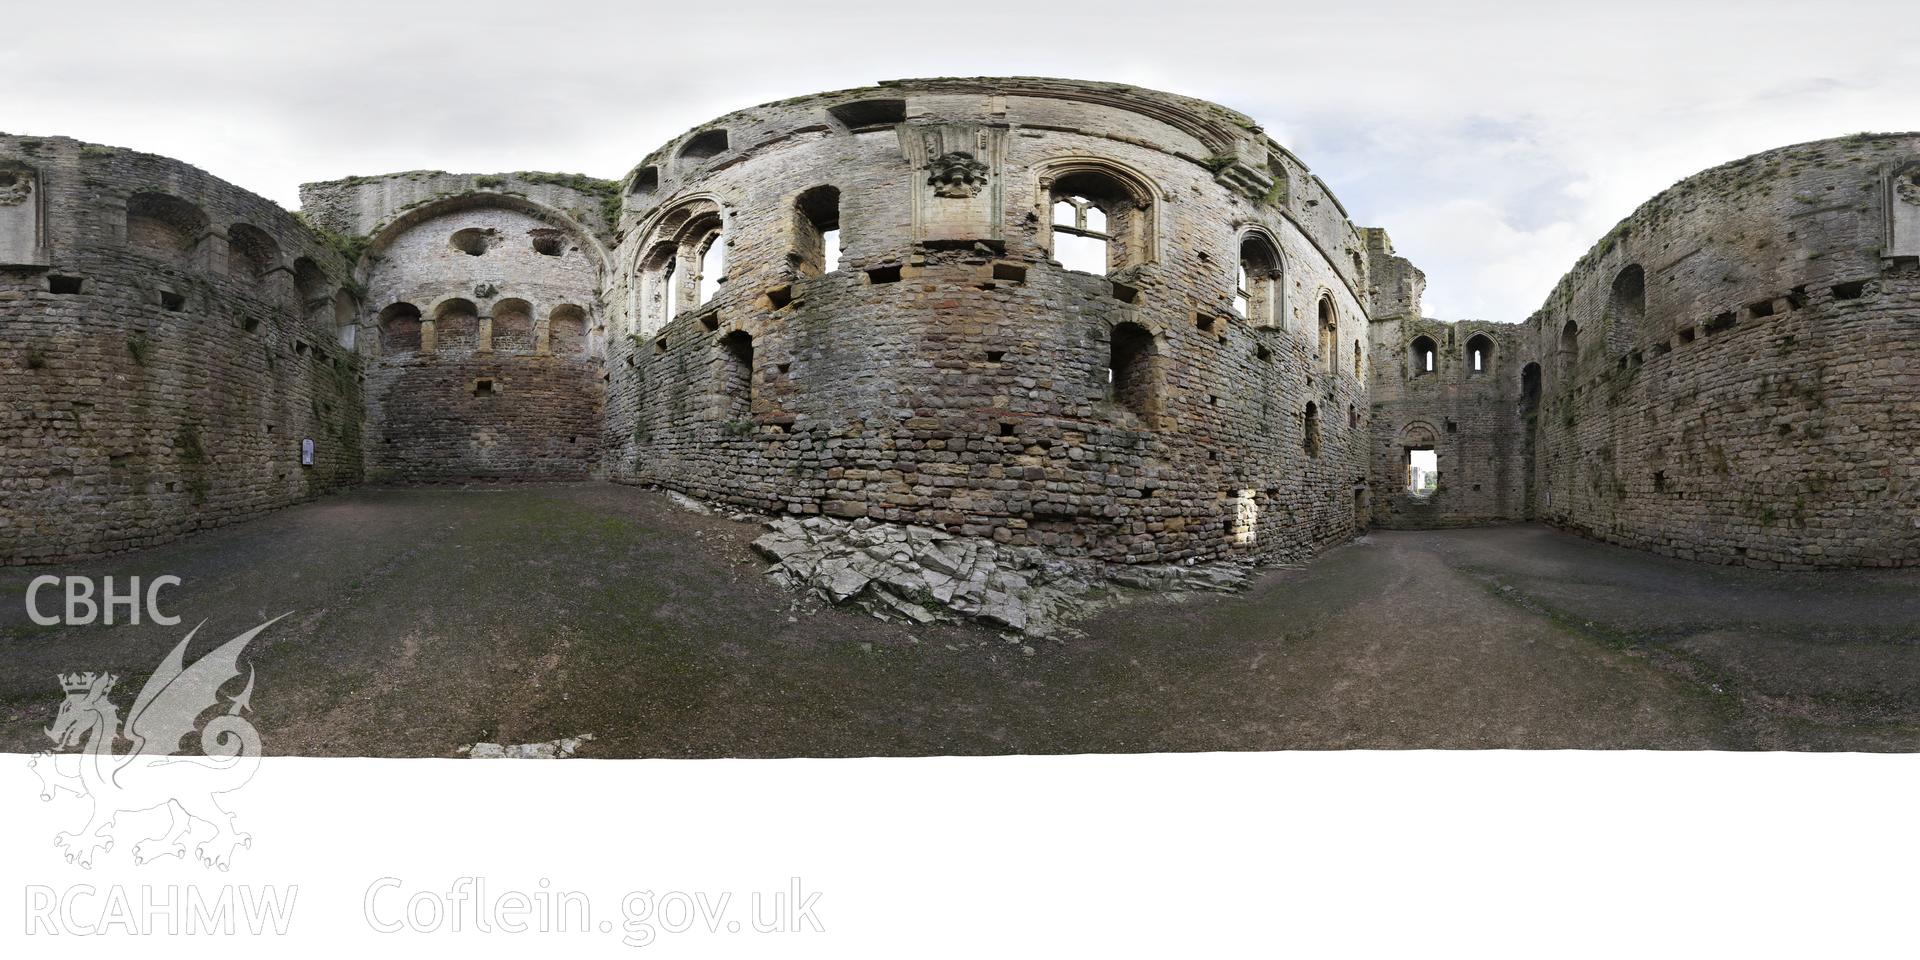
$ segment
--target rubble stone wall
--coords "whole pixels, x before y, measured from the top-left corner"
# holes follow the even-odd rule
[[[1525,361],[1539,363],[1545,390],[1537,421],[1535,509],[1540,519],[1604,540],[1689,559],[1772,567],[1911,566],[1920,561],[1920,250],[1901,252],[1899,226],[1920,216],[1920,135],[1863,135],[1768,151],[1688,178],[1641,207],[1588,254],[1525,325]]]
[[[612,475],[743,506],[941,526],[958,533],[1124,561],[1302,553],[1350,537],[1367,470],[1364,241],[1315,178],[1244,118],[1209,104],[1115,86],[1016,81],[912,83],[785,102],[717,119],[646,160],[632,176],[609,302],[626,308],[611,341],[607,447]],[[1128,259],[1105,276],[1066,269],[1049,257],[1050,181],[1126,194],[1108,215]],[[700,241],[687,227],[717,214],[725,249],[724,281],[711,299],[663,316],[658,295],[662,249]],[[1242,242],[1252,232],[1273,246],[1281,262],[1271,319],[1241,317],[1232,303]],[[809,241],[795,212],[803,193],[825,185],[838,190],[839,269],[813,276],[804,261]],[[1126,384],[1108,382],[1117,337],[1147,350]],[[1332,357],[1321,356],[1321,304],[1331,325]],[[979,168],[941,159],[967,152]],[[727,148],[706,156],[722,129]]]
[[[163,542],[193,530],[229,523],[358,482],[363,475],[363,362],[351,345],[356,304],[349,264],[319,236],[274,204],[175,160],[60,138],[0,137],[0,337],[0,560],[17,563],[68,560]],[[302,440],[313,440],[312,464],[302,464]]]

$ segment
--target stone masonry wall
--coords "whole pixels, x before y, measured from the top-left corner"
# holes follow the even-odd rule
[[[304,187],[303,199],[343,229],[368,238],[363,268],[368,294],[362,321],[370,332],[367,401],[372,426],[368,449],[369,475],[378,480],[418,481],[579,479],[593,475],[600,464],[604,338],[597,298],[605,248],[588,224],[604,222],[592,180],[536,174],[458,177],[444,174],[401,174],[388,178],[361,178]]]
[[[353,292],[348,265],[325,241],[275,205],[174,160],[60,138],[0,136],[0,166],[30,175],[38,194],[0,226],[17,238],[40,232],[40,255],[20,246],[0,264],[0,510],[0,560],[16,563],[68,560],[162,542],[193,530],[227,523],[356,483],[362,475],[362,361],[350,347]],[[301,442],[314,440],[313,464],[301,464]]]
[[[607,446],[613,475],[747,506],[941,526],[960,533],[1125,561],[1302,553],[1350,537],[1367,470],[1363,368],[1367,346],[1362,241],[1313,177],[1234,114],[1179,98],[1108,86],[919,81],[756,108],[712,122],[636,168],[607,301],[626,307],[613,336]],[[1131,172],[1152,188],[1153,235],[1128,240],[1144,261],[1109,277],[1061,269],[1042,246],[1040,176],[1059,169]],[[649,256],[682,225],[717,207],[723,223],[726,278],[711,301],[659,317]],[[1286,264],[1275,322],[1256,327],[1230,308],[1240,241],[1252,229],[1272,238]],[[796,268],[795,199],[822,184],[839,190],[840,269],[813,277]],[[1114,400],[1106,377],[1116,328],[1130,323],[1153,336],[1141,405]],[[930,159],[957,143],[988,158],[974,194],[939,195]],[[1318,311],[1324,298],[1335,328],[1336,357],[1319,357]],[[711,131],[726,130],[726,149],[689,160],[717,140]],[[839,109],[897,97],[891,109]],[[738,351],[751,336],[751,363]]]
[[[1690,177],[1640,208],[1571,271],[1525,329],[1547,385],[1537,427],[1538,516],[1593,537],[1683,558],[1771,567],[1888,566],[1920,564],[1920,308],[1920,274],[1913,256],[1889,256],[1889,221],[1920,212],[1920,191],[1901,191],[1893,176],[1920,159],[1920,135],[1862,136],[1773,150]],[[1644,277],[1644,309],[1630,297],[1636,275]]]

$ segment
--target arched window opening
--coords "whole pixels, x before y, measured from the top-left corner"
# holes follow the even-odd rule
[[[794,247],[792,257],[797,273],[802,276],[818,276],[838,269],[841,236],[839,219],[840,191],[832,186],[817,186],[802,193],[795,202]]]
[[[128,199],[126,233],[128,245],[143,254],[183,264],[208,230],[209,219],[198,207],[182,199],[165,194],[144,192],[134,194]]]
[[[1151,189],[1128,173],[1089,161],[1068,161],[1041,168],[1039,195],[1045,199],[1043,240],[1053,260],[1070,270],[1098,275],[1113,274],[1151,259],[1153,197]]]
[[[1279,293],[1282,288],[1283,266],[1279,253],[1268,238],[1258,233],[1249,233],[1242,241],[1238,259],[1233,304],[1235,312],[1257,327],[1272,327],[1280,313],[1278,306]]]
[[[377,318],[383,351],[387,353],[406,353],[419,351],[422,347],[422,312],[411,303],[397,302],[383,309]]]
[[[1608,305],[1608,324],[1624,336],[1630,336],[1639,331],[1644,324],[1646,312],[1646,296],[1644,271],[1637,263],[1623,269],[1616,277],[1611,288]]]
[[[300,257],[294,261],[293,272],[294,285],[300,313],[304,316],[310,314],[316,305],[325,302],[328,282],[325,272],[310,258]]]
[[[263,277],[277,265],[279,260],[279,250],[276,241],[260,228],[244,223],[235,223],[228,228],[228,273],[232,276],[257,280]]]
[[[1523,369],[1521,379],[1521,400],[1523,412],[1531,413],[1537,409],[1541,394],[1541,369],[1539,363],[1529,362]]]
[[[586,344],[587,315],[582,307],[572,304],[561,304],[553,308],[549,314],[547,336],[548,352],[556,356],[574,356],[583,352]]]
[[[1435,342],[1429,337],[1422,335],[1412,341],[1409,348],[1412,376],[1419,377],[1433,374],[1436,369],[1437,348]]]
[[[463,352],[473,350],[477,347],[479,323],[477,307],[470,301],[462,298],[454,298],[443,302],[436,307],[432,319],[433,336],[431,344],[426,343],[423,335],[422,350]]]
[[[1319,354],[1325,371],[1330,375],[1334,374],[1338,368],[1337,344],[1338,340],[1337,316],[1330,296],[1323,295],[1318,304],[1319,334]]]
[[[1303,445],[1306,452],[1311,456],[1317,456],[1322,448],[1321,432],[1318,414],[1317,404],[1310,401],[1306,404],[1304,415]]]
[[[1575,321],[1569,320],[1563,327],[1560,337],[1558,358],[1560,375],[1564,378],[1571,377],[1577,365],[1579,356],[1579,328]]]
[[[352,296],[345,289],[337,292],[333,300],[334,326],[338,345],[349,352],[357,349],[357,305]]]
[[[527,352],[533,348],[533,308],[525,299],[507,298],[496,302],[493,308],[488,341],[484,346],[498,352]]]
[[[725,240],[717,228],[698,247],[698,272],[692,279],[696,305],[705,304],[718,294],[724,278],[725,258]]]
[[[1467,341],[1466,347],[1469,376],[1481,376],[1492,370],[1493,341],[1484,334],[1477,334]]]
[[[735,330],[720,338],[722,364],[721,379],[722,392],[727,414],[730,418],[743,418],[751,415],[753,396],[754,345],[752,336],[744,331]]]
[[[1155,396],[1153,362],[1156,351],[1153,335],[1145,328],[1129,321],[1114,326],[1111,333],[1109,363],[1106,371],[1108,400],[1140,417],[1151,416]]]

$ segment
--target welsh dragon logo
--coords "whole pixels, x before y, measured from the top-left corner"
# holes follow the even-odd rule
[[[66,694],[53,725],[44,731],[62,749],[87,746],[82,753],[36,753],[29,763],[43,783],[41,800],[50,800],[63,789],[92,802],[90,819],[76,832],[62,832],[54,839],[68,861],[87,868],[122,841],[120,819],[130,814],[166,807],[169,825],[161,835],[143,838],[131,847],[136,864],[168,856],[185,856],[196,822],[211,826],[214,835],[193,845],[196,858],[206,866],[227,870],[238,847],[251,847],[251,835],[237,831],[217,798],[248,783],[259,765],[261,742],[256,728],[239,714],[250,707],[254,676],[249,668],[245,688],[225,704],[225,711],[200,726],[199,716],[222,705],[220,689],[240,674],[240,651],[279,616],[236,637],[187,666],[184,654],[198,627],[178,643],[136,696],[123,732],[117,707],[109,698],[118,678],[110,674],[76,673],[58,677]],[[198,728],[202,755],[180,755],[180,742]],[[115,745],[122,737],[133,744],[129,753],[115,754]]]

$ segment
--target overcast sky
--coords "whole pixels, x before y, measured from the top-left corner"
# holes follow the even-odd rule
[[[718,114],[769,100],[904,77],[1015,74],[1104,79],[1169,90],[1221,102],[1251,115],[1328,182],[1358,224],[1383,226],[1429,278],[1426,313],[1443,318],[1524,319],[1583,251],[1631,209],[1682,176],[1769,147],[1868,130],[1920,130],[1920,20],[1905,3],[1818,2],[1505,4],[1426,2],[1235,3],[853,2],[502,3],[68,2],[21,12],[0,35],[0,131],[75,137],[178,157],[293,208],[299,182],[419,168],[480,172],[544,169],[618,178],[663,141]]]

